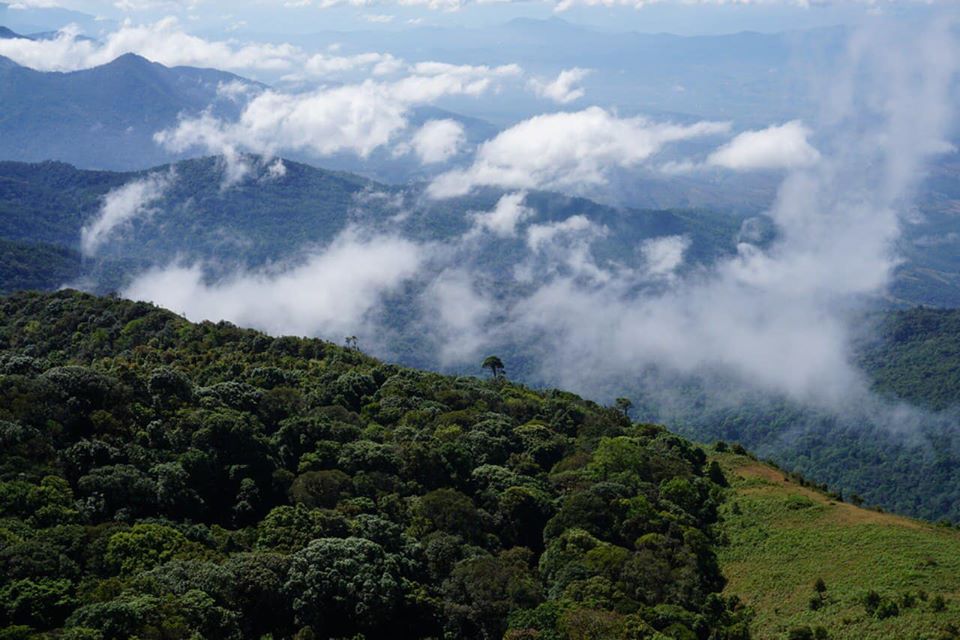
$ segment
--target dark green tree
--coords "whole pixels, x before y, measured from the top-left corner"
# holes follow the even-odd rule
[[[503,362],[499,357],[491,355],[485,358],[482,364],[482,368],[487,369],[491,372],[492,377],[496,380],[502,379],[504,376],[505,368]]]

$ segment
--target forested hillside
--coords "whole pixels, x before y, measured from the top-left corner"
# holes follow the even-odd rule
[[[73,278],[87,277],[91,289],[105,292],[120,289],[142,270],[180,259],[221,265],[225,269],[274,263],[295,263],[306,251],[325,245],[352,224],[406,235],[418,242],[455,239],[470,230],[475,213],[494,209],[503,192],[489,189],[467,197],[436,201],[423,197],[423,184],[404,188],[378,183],[353,174],[330,171],[290,161],[284,162],[283,175],[271,175],[263,158],[249,156],[252,174],[226,189],[223,160],[212,158],[189,160],[143,172],[83,171],[58,161],[33,164],[0,161],[0,239],[54,244],[74,252],[81,248],[81,230],[99,217],[105,196],[120,187],[152,175],[173,176],[163,194],[143,212],[118,228],[95,256],[81,264]],[[680,233],[690,238],[688,257],[694,265],[734,251],[732,241],[742,221],[739,216],[698,210],[620,209],[584,199],[547,192],[532,192],[526,199],[540,223],[559,222],[580,214],[610,231],[598,251],[604,260],[636,262],[636,246],[645,239]],[[512,276],[512,268],[528,256],[523,238],[500,238],[485,242],[479,258],[494,277]],[[37,259],[35,268],[42,272],[48,263]],[[411,354],[411,361],[429,360],[421,354]],[[10,284],[0,278],[0,289],[13,290]]]
[[[2,638],[309,638],[320,637],[613,638],[746,639],[748,612],[719,594],[724,585],[715,554],[722,474],[700,448],[655,425],[632,424],[625,414],[559,391],[536,392],[501,378],[447,377],[378,362],[357,351],[314,339],[274,338],[227,324],[193,324],[153,306],[65,291],[53,294],[19,294],[0,300],[0,623]]]
[[[92,258],[79,256],[81,230],[98,216],[107,193],[150,174],[83,171],[61,163],[0,163],[0,237],[9,241],[0,264],[0,291],[73,285],[100,292],[121,291],[132,277],[150,267],[174,263],[203,264],[211,282],[247,268],[296,266],[352,225],[425,243],[442,242],[455,245],[470,234],[477,213],[494,210],[503,192],[484,189],[468,197],[436,202],[420,197],[422,186],[400,188],[288,161],[283,176],[272,176],[262,159],[249,157],[255,169],[248,179],[225,189],[223,161],[211,158],[186,161],[171,167],[175,177],[150,209],[117,228]],[[619,388],[591,389],[600,398],[631,397],[643,419],[665,423],[686,436],[705,443],[719,438],[741,442],[766,457],[888,509],[920,517],[960,521],[960,441],[950,407],[957,400],[960,347],[954,346],[952,311],[905,310],[883,321],[884,310],[861,323],[878,326],[877,339],[860,342],[855,354],[889,404],[870,415],[818,411],[780,397],[725,388],[712,389],[700,379],[653,381],[640,377],[618,380]],[[591,241],[589,257],[605,269],[646,268],[638,248],[646,240],[675,235],[690,240],[679,273],[689,275],[734,251],[743,215],[699,210],[626,210],[549,192],[529,192],[524,200],[536,224],[559,224],[581,214],[602,231]],[[471,363],[442,361],[434,331],[425,330],[422,291],[437,274],[426,272],[382,305],[382,315],[363,338],[392,359],[413,367],[472,372]],[[500,301],[523,293],[526,285],[515,277],[529,262],[531,250],[523,234],[506,237],[474,234],[468,260]],[[543,366],[539,343],[512,339],[509,330],[493,348],[507,360],[515,378],[530,384],[558,384]],[[902,400],[945,413],[899,415],[897,406]],[[771,240],[774,229],[761,225],[751,230]],[[939,247],[935,253],[942,262],[949,247]],[[574,258],[582,248],[578,245],[564,251]],[[899,291],[913,280],[898,280]],[[151,173],[169,175],[170,166]],[[742,400],[733,404],[724,399],[735,395]]]
[[[933,410],[956,409],[960,402],[960,309],[945,309],[917,308],[890,313],[880,321],[880,330],[874,340],[864,346],[862,360],[864,367],[870,372],[877,390],[895,397],[907,400]]]
[[[50,244],[9,241],[0,239],[0,294],[24,290],[53,290],[74,279],[81,271],[81,257],[76,251]]]

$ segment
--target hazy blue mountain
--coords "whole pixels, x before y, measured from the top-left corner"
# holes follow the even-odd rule
[[[132,54],[127,54],[106,65],[87,70],[68,73],[45,73],[22,67],[5,58],[0,59],[0,102],[4,107],[0,115],[0,159],[26,161],[59,160],[91,168],[144,168],[169,161],[171,155],[153,143],[153,133],[175,124],[178,114],[196,114],[211,106],[217,114],[234,115],[238,107],[228,99],[218,97],[219,84],[243,80],[237,76],[220,71],[185,67],[168,68]]]
[[[71,10],[55,6],[42,7],[38,6],[20,6],[13,8],[9,2],[0,2],[0,23],[19,33],[25,34],[56,31],[68,25],[76,25],[84,32],[88,34],[96,34],[103,30],[112,30],[117,24],[112,20],[105,20],[83,12]]]
[[[0,26],[0,39],[16,39],[21,38],[32,39],[25,36],[21,35],[4,26]]]
[[[218,94],[219,85],[239,81],[261,87],[265,86],[226,72],[188,67],[169,68],[128,53],[106,65],[73,73],[47,73],[25,68],[0,55],[0,104],[5,105],[0,117],[0,160],[31,162],[53,160],[91,169],[136,170],[183,159],[186,154],[173,154],[156,144],[152,136],[158,131],[175,126],[179,116],[195,115],[210,108],[214,114],[230,119],[238,115],[242,105]],[[425,178],[423,168],[414,155],[395,157],[388,151],[381,150],[364,159],[346,153],[323,159],[326,165],[385,181],[398,183]],[[431,119],[453,119],[463,124],[467,143],[473,146],[495,135],[498,129],[484,120],[460,115],[443,109],[425,106],[413,109],[409,123],[414,129]],[[0,37],[22,37],[8,29],[0,32]],[[301,155],[296,159],[307,160],[309,156]]]
[[[685,116],[735,120],[739,126],[753,126],[816,113],[808,89],[822,61],[834,59],[846,36],[843,29],[826,29],[770,34],[747,32],[718,36],[684,36],[605,30],[570,23],[558,18],[540,20],[523,18],[481,28],[423,26],[406,29],[341,32],[326,31],[308,35],[246,33],[250,38],[278,42],[289,41],[311,49],[342,42],[344,54],[372,51],[388,52],[410,61],[439,60],[463,64],[497,64],[520,63],[531,76],[553,77],[562,69],[576,66],[593,70],[583,83],[588,97],[565,107],[577,108],[588,103],[617,108],[620,113],[642,113],[679,119]],[[440,105],[459,113],[478,115],[501,126],[556,106],[529,93],[508,91],[491,104],[480,105],[470,99],[445,99]]]

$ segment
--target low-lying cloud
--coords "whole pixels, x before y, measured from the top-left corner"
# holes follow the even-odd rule
[[[422,263],[422,253],[414,242],[390,235],[366,235],[354,229],[347,229],[328,246],[309,253],[299,264],[285,269],[266,269],[240,272],[216,281],[208,281],[203,264],[174,264],[148,271],[135,279],[124,291],[124,295],[135,299],[151,301],[178,312],[195,321],[229,319],[234,322],[275,333],[337,337],[358,333],[371,321],[383,298],[417,273]]]
[[[81,250],[87,256],[95,255],[114,232],[129,224],[136,218],[152,213],[152,205],[161,199],[176,178],[176,173],[172,170],[165,173],[154,173],[115,189],[106,194],[96,217],[81,229]]]
[[[720,122],[701,122],[690,125],[658,123],[640,117],[622,118],[600,107],[591,107],[577,112],[540,115],[524,121],[502,132],[479,147],[472,165],[465,169],[454,170],[438,176],[431,184],[428,191],[432,197],[441,198],[465,195],[478,186],[491,186],[509,189],[552,189],[564,191],[576,191],[605,184],[608,172],[614,169],[636,167],[653,156],[669,143],[725,133],[731,125]]]
[[[820,158],[820,154],[808,141],[811,131],[799,121],[792,121],[782,125],[774,126],[758,131],[749,131],[741,133],[732,140],[712,153],[706,160],[706,165],[735,170],[795,169],[814,165]]]
[[[416,155],[422,164],[430,164],[443,163],[459,153],[466,140],[464,126],[455,120],[449,119],[427,121],[413,136],[409,147]]]
[[[960,57],[950,25],[934,25],[922,33],[890,27],[870,29],[854,38],[823,101],[823,120],[807,125],[793,122],[735,136],[706,156],[708,164],[733,170],[777,168],[789,172],[768,215],[776,234],[770,243],[742,233],[731,253],[708,264],[691,263],[691,239],[668,231],[638,243],[632,258],[611,259],[601,243],[617,239],[606,225],[581,213],[546,219],[524,191],[543,188],[570,191],[602,186],[611,172],[645,165],[670,143],[727,134],[727,123],[668,124],[620,116],[600,108],[538,116],[515,125],[480,146],[468,167],[444,173],[427,187],[431,197],[458,196],[484,186],[508,191],[489,211],[464,211],[466,232],[433,245],[405,239],[397,232],[367,232],[373,240],[342,239],[303,264],[282,271],[242,273],[230,279],[207,284],[199,267],[175,267],[146,274],[126,292],[199,317],[221,317],[274,331],[336,336],[371,321],[385,295],[405,285],[404,296],[421,313],[404,329],[419,337],[428,327],[437,360],[446,365],[473,362],[477,354],[510,348],[523,351],[536,362],[540,380],[600,396],[653,367],[685,376],[719,371],[726,380],[827,408],[870,395],[852,356],[850,310],[884,291],[898,262],[895,248],[914,190],[930,158],[943,151],[955,119],[952,100]],[[252,118],[236,138],[229,127],[219,130],[231,143],[249,138],[263,145],[322,139],[312,128],[326,111],[305,108],[302,119],[291,121],[288,108],[263,105],[263,118]],[[394,127],[359,127],[349,143],[332,129],[324,137],[339,149],[352,143],[359,154],[386,144],[403,129],[406,101],[390,87]],[[452,76],[438,67],[434,76],[427,69],[403,90],[422,96],[437,95],[431,80]],[[342,89],[351,97],[387,90],[380,84]],[[499,245],[513,262],[490,265]],[[463,92],[475,75],[452,83]],[[364,277],[349,273],[359,265]]]
[[[551,100],[560,104],[567,104],[586,96],[586,90],[580,85],[581,81],[589,75],[590,70],[576,67],[560,72],[554,80],[546,80],[538,78],[534,78],[529,81],[528,85],[535,94],[543,98]]]
[[[0,39],[0,55],[10,58],[21,65],[42,71],[74,71],[104,65],[125,54],[132,53],[167,66],[195,66],[237,71],[281,71],[292,68],[296,61],[302,58],[302,52],[296,47],[285,44],[276,45],[259,43],[242,45],[220,41],[211,41],[186,33],[176,18],[170,17],[152,24],[138,25],[126,21],[117,31],[107,35],[100,41],[82,38],[75,28],[67,27],[53,39],[32,40],[24,38]]]
[[[473,225],[468,237],[487,232],[503,238],[516,237],[519,224],[533,216],[533,210],[523,204],[527,194],[524,191],[503,195],[492,210],[485,212],[475,212],[471,214]]]

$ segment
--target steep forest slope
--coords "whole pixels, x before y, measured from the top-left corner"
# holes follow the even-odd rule
[[[717,514],[723,477],[701,449],[657,426],[634,424],[622,413],[559,391],[537,392],[502,379],[454,378],[389,365],[320,340],[270,337],[226,324],[195,324],[149,305],[64,291],[53,294],[20,294],[0,300],[0,635],[5,638],[309,638],[318,637],[609,638],[747,638],[746,610],[718,593],[725,587],[715,556]]]

